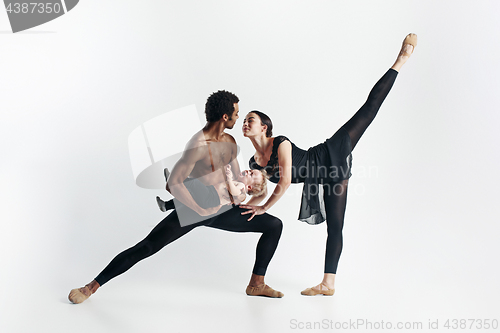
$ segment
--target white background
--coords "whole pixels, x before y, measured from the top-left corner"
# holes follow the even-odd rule
[[[422,322],[426,332],[429,320],[438,320],[442,331],[446,319],[500,319],[498,193],[499,184],[499,73],[499,1],[99,1],[85,0],[61,18],[22,33],[12,34],[6,13],[0,10],[0,259],[1,264],[0,331],[5,332],[133,332],[144,331],[187,332],[277,332],[302,331],[292,323],[365,319],[373,323]],[[239,95],[241,116],[255,108],[267,113],[274,120],[276,134],[285,134],[302,149],[327,139],[361,106],[373,85],[393,63],[406,33],[418,33],[419,43],[376,118],[355,149],[344,231],[344,244],[334,297],[303,297],[298,292],[321,281],[327,225],[310,226],[297,221],[301,185],[292,186],[286,196],[268,212],[283,219],[284,232],[266,276],[267,284],[286,293],[283,299],[250,298],[244,294],[253,264],[257,234],[238,234],[200,227],[107,284],[81,306],[70,305],[66,298],[70,290],[90,282],[115,255],[142,239],[165,216],[156,208],[155,195],[167,196],[163,190],[144,190],[134,184],[126,140],[132,130],[153,117],[195,103],[202,121],[205,100],[211,92],[224,88]],[[241,119],[231,132],[241,147],[242,167],[253,152],[251,143],[240,135]]]

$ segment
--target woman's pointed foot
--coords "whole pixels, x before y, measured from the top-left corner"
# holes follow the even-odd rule
[[[331,296],[335,293],[335,289],[333,288],[331,289],[327,286],[322,283],[314,287],[305,289],[300,293],[303,295],[309,296],[313,296],[321,294],[322,295]]]
[[[409,33],[405,38],[402,44],[402,46],[395,63],[391,68],[395,70],[399,71],[400,69],[406,62],[414,51],[414,50],[417,45],[417,35],[412,33]]]
[[[404,41],[403,42],[402,47],[400,52],[400,56],[406,56],[408,57],[413,53],[414,49],[417,45],[417,35],[412,33],[411,33],[406,36]]]
[[[261,284],[261,285],[255,287],[247,286],[246,290],[246,294],[250,296],[262,296],[274,298],[281,298],[285,295],[283,293],[275,290],[265,284]]]

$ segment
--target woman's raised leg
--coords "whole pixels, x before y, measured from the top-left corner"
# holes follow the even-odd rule
[[[417,36],[414,34],[409,34],[403,42],[403,45],[395,63],[374,86],[371,91],[366,102],[363,105],[356,113],[343,127],[349,134],[351,141],[351,147],[354,148],[365,131],[372,122],[386,97],[391,89],[402,66],[408,59],[417,43]]]

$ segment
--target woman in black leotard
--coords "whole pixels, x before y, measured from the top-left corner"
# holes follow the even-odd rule
[[[392,86],[402,65],[406,62],[416,46],[417,38],[416,34],[410,34],[403,40],[403,45],[395,63],[376,84],[371,91],[366,102],[347,123],[342,126],[333,136],[324,142],[305,151],[297,147],[287,138],[283,136],[272,137],[272,123],[268,116],[258,111],[252,111],[246,116],[243,126],[243,134],[251,140],[256,150],[255,154],[250,160],[250,169],[265,169],[270,176],[270,181],[278,184],[265,205],[257,206],[261,199],[253,198],[245,205],[239,206],[249,210],[241,214],[251,214],[250,219],[265,212],[281,198],[291,183],[304,183],[299,220],[312,224],[317,224],[326,220],[328,235],[326,245],[324,276],[320,285],[302,291],[302,295],[333,295],[336,271],[342,248],[342,232],[347,194],[348,180],[351,175],[351,152],[366,129],[371,123]]]

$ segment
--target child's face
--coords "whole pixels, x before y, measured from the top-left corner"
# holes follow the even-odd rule
[[[253,186],[254,184],[258,184],[262,182],[263,178],[263,177],[262,173],[258,170],[244,170],[238,175],[237,180],[245,184],[245,185],[249,185]]]

